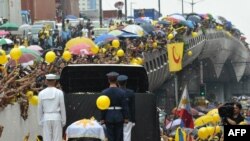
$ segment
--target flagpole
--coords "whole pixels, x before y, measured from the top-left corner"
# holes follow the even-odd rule
[[[175,89],[175,95],[176,107],[178,107],[179,100],[178,99],[178,77],[176,73],[174,75]]]

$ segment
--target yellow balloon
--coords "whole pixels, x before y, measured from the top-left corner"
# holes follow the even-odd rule
[[[214,109],[210,110],[207,114],[207,115],[211,115],[218,114],[218,109]]]
[[[199,129],[198,132],[198,136],[199,138],[204,140],[205,139],[209,136],[207,129],[208,128],[203,127]]]
[[[7,63],[8,61],[8,59],[6,55],[2,55],[1,57],[0,55],[0,64],[2,64],[2,65]]]
[[[120,41],[116,39],[112,41],[112,45],[115,49],[116,48],[120,47]]]
[[[34,91],[28,91],[27,90],[26,95],[29,99],[32,98],[34,93],[32,92]]]
[[[152,46],[154,47],[152,48],[157,48],[158,44],[157,46],[157,42],[154,42]]]
[[[105,110],[109,108],[110,104],[110,100],[108,96],[102,95],[103,96],[99,96],[96,101],[96,106],[97,104],[98,109],[103,110]]]
[[[35,106],[38,105],[38,96],[33,96],[29,99],[29,103]]]
[[[219,114],[214,114],[213,116],[212,114],[213,121],[216,123],[220,121],[220,117]]]
[[[213,121],[213,120],[212,116],[206,115],[205,116],[205,122],[208,123],[212,123]]]
[[[12,50],[11,48],[10,55],[13,60],[17,60],[22,56],[22,52],[21,52],[20,48],[13,48]]]
[[[6,54],[6,52],[4,50],[0,49],[0,56],[5,56]]]
[[[103,49],[100,49],[101,54],[102,53],[106,53],[107,49],[105,48],[101,48]]]
[[[174,36],[171,32],[168,36],[168,40],[171,40],[175,37]]]
[[[215,132],[215,128],[211,126],[208,126],[207,128],[206,126],[208,133],[209,136],[213,136]]]
[[[47,63],[51,63],[55,61],[56,55],[53,51],[48,51],[50,52],[47,52],[45,56],[45,60]]]
[[[138,65],[139,63],[137,59],[135,58],[133,58],[130,62],[130,64],[134,65]]]
[[[93,54],[97,54],[99,51],[99,47],[97,46],[93,46],[95,47],[91,47],[91,51]]]
[[[215,133],[217,134],[221,132],[221,130],[220,126],[217,125],[215,128]]]
[[[213,118],[209,115],[206,115],[202,116],[198,118],[194,121],[195,127],[201,126],[209,123],[213,121]]]
[[[142,58],[140,57],[138,57],[136,58],[139,65],[143,65],[143,61],[144,62]]]
[[[173,141],[175,140],[171,137],[169,137],[168,139],[169,141]]]
[[[118,57],[120,57],[124,56],[124,51],[121,49],[119,49],[116,54],[117,54]]]
[[[198,36],[198,33],[196,32],[192,32],[192,37],[194,38]]]
[[[64,51],[63,55],[62,56],[62,57],[67,63],[72,57],[72,56],[70,52],[68,51]]]
[[[240,125],[248,125],[246,121],[243,121],[238,124]]]
[[[192,56],[192,51],[188,51],[188,56]]]

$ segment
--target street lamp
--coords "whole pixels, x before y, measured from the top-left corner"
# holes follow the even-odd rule
[[[181,0],[182,4],[182,14],[184,14],[184,2],[190,4],[192,9],[192,14],[194,11],[194,5],[203,1],[205,0],[201,0],[194,2],[194,0],[190,1],[192,2]]]

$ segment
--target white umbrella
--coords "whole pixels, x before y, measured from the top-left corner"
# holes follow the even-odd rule
[[[7,38],[0,38],[2,45],[7,44],[12,44],[13,42],[13,41]]]
[[[31,25],[27,24],[24,24],[20,26],[18,30],[21,31],[31,29]]]
[[[140,36],[143,36],[144,35],[144,31],[142,27],[138,25],[129,25],[127,26],[123,29],[123,30],[128,32],[136,34]]]
[[[182,21],[186,21],[185,17],[179,14],[175,14],[168,16],[174,19]]]
[[[31,25],[25,24],[21,25],[18,29],[19,33],[23,34],[24,35],[28,33],[31,29]]]

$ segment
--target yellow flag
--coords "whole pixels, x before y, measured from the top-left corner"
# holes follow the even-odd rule
[[[176,129],[175,140],[176,141],[187,141],[187,136],[185,131],[179,127]]]
[[[168,52],[169,68],[170,72],[174,72],[179,71],[182,69],[182,65],[183,51],[184,43],[171,43],[173,44],[168,44],[167,47]]]

